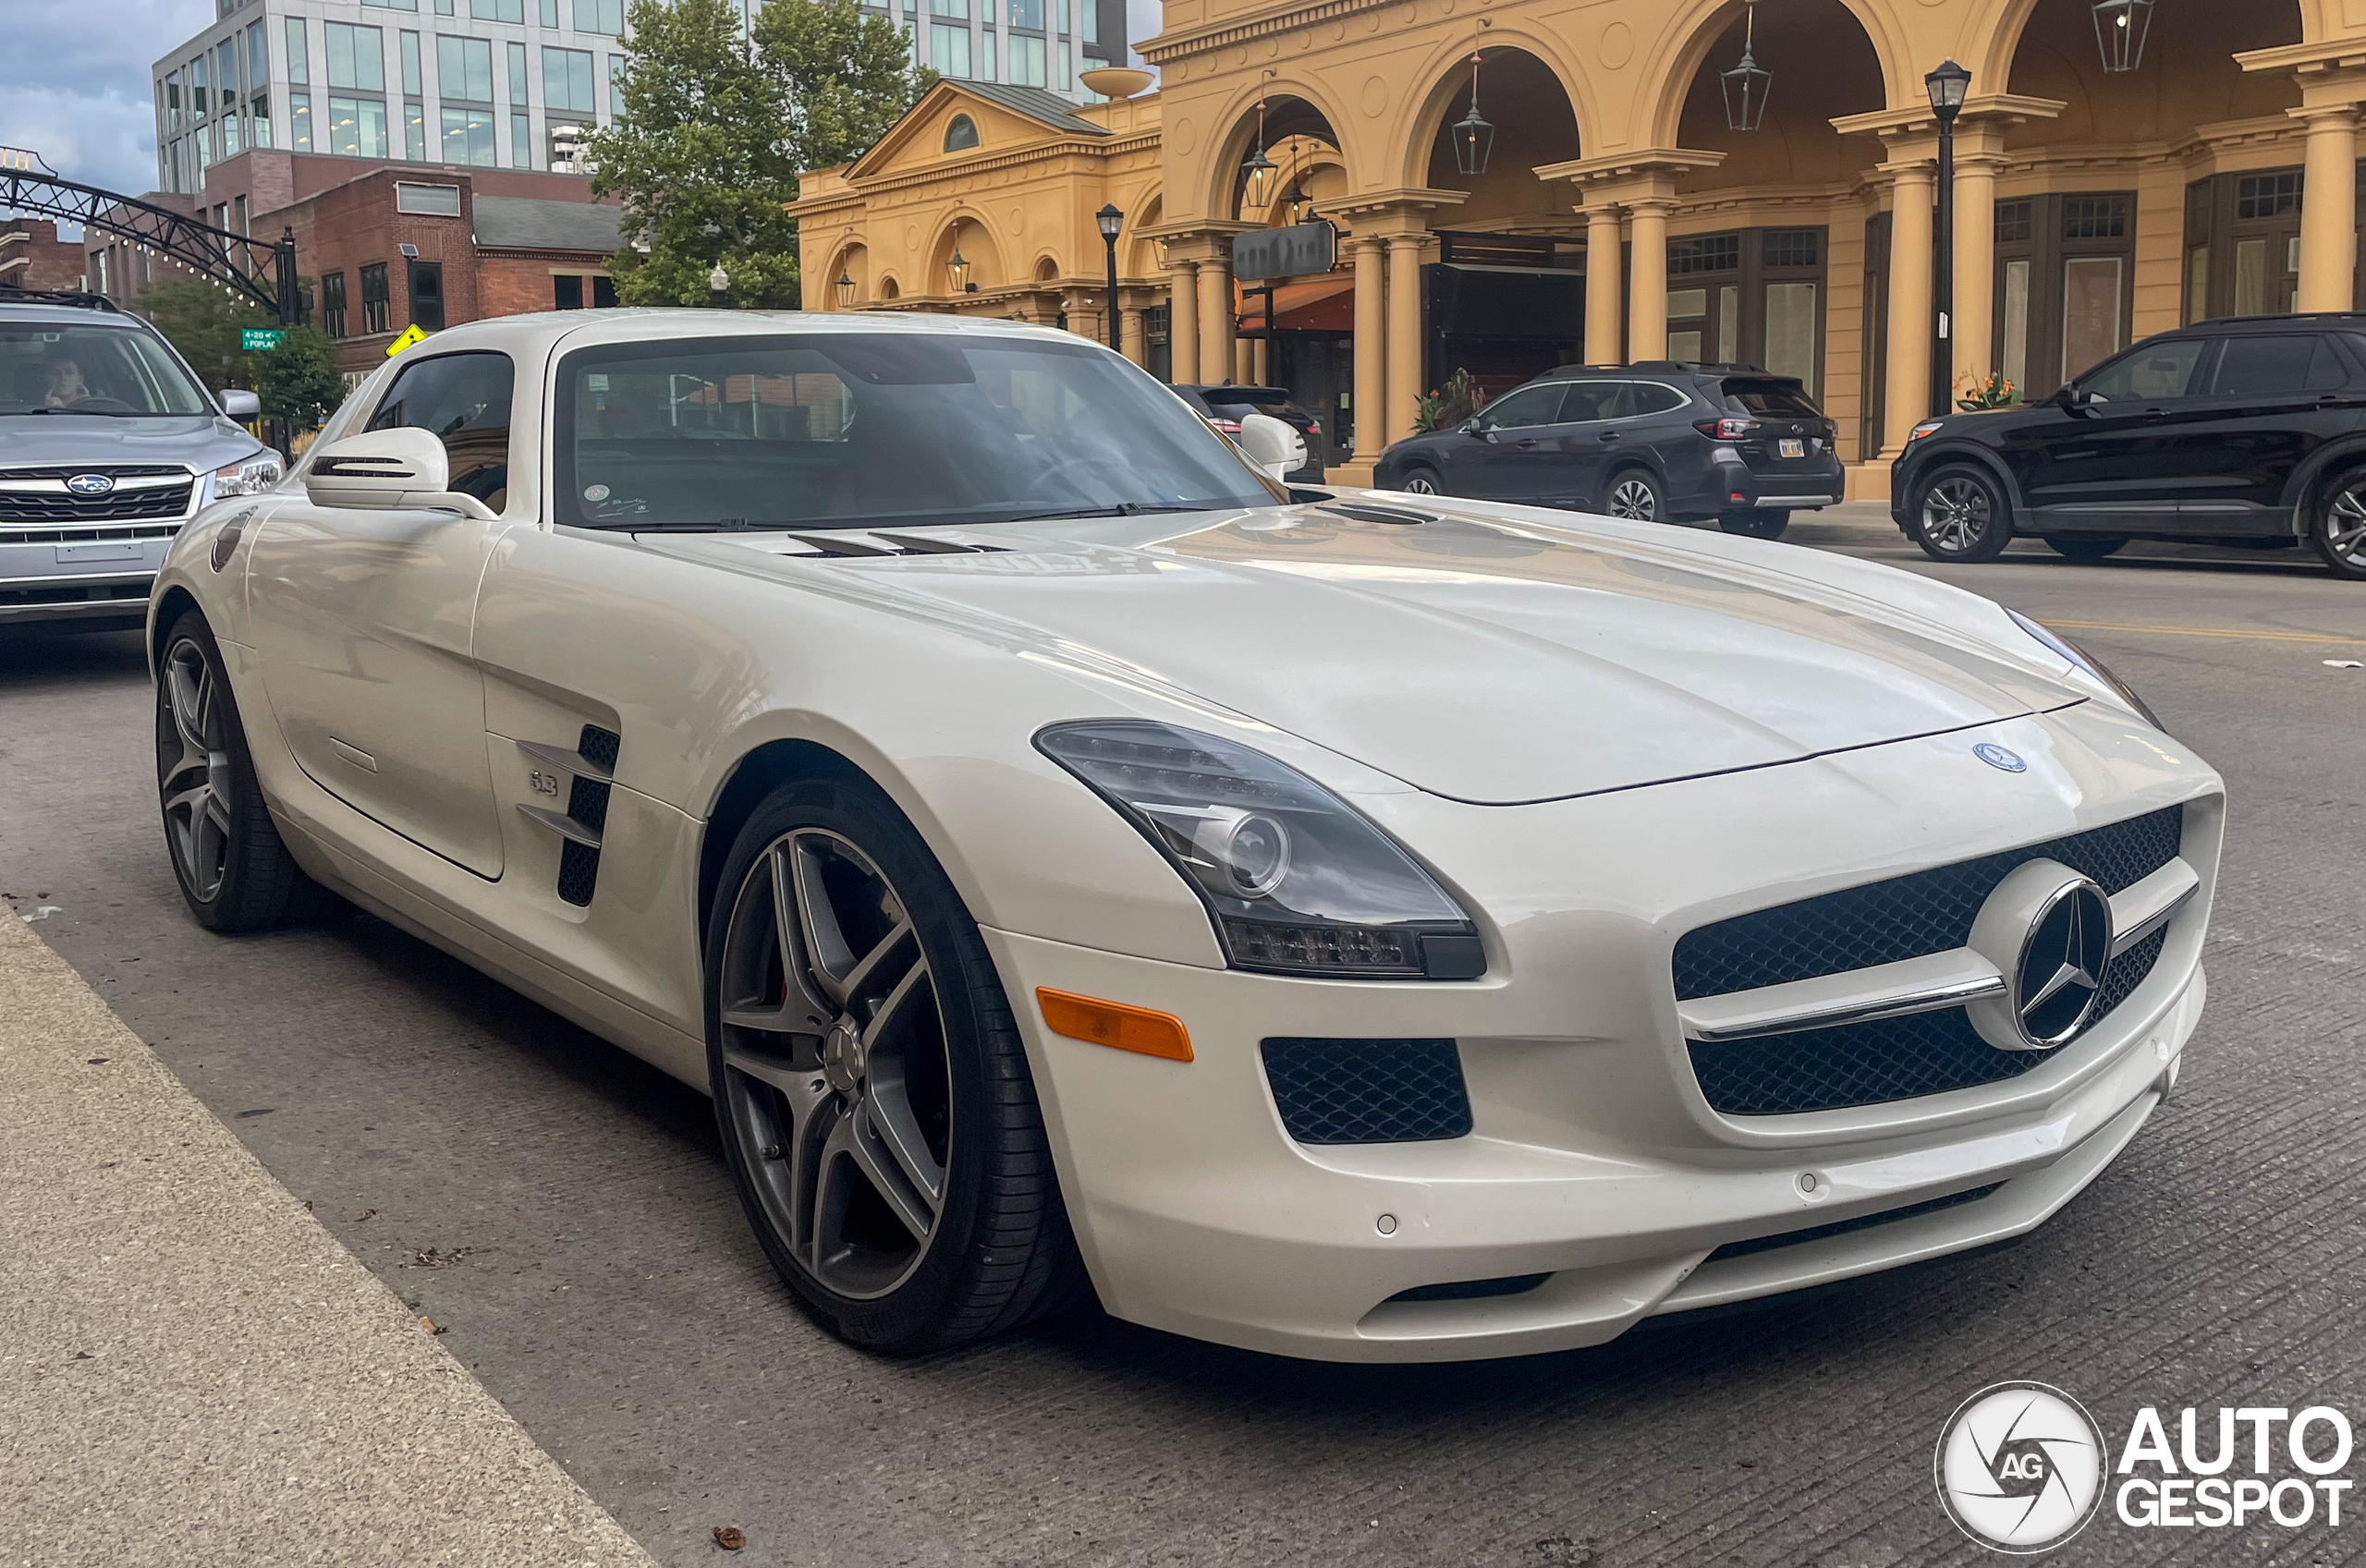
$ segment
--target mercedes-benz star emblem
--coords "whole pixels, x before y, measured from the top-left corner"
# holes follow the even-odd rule
[[[66,480],[66,489],[73,495],[90,497],[101,496],[110,493],[116,487],[114,478],[99,473],[84,473],[72,476]]]
[[[2095,1005],[2111,943],[2111,915],[2108,901],[2094,883],[2082,879],[2065,887],[2039,915],[2023,946],[2012,990],[2012,1001],[2023,1037],[2033,1048],[2049,1048],[2067,1042],[2083,1027]]]
[[[1991,766],[2008,772],[2018,773],[2026,771],[2027,763],[2019,755],[2000,745],[1983,742],[1976,745],[1972,748],[1975,756]]]

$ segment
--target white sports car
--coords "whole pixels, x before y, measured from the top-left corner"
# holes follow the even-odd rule
[[[443,332],[376,371],[275,491],[212,506],[177,539],[152,611],[162,806],[173,865],[198,919],[226,932],[273,923],[329,888],[713,1094],[731,1169],[760,1244],[815,1313],[863,1345],[923,1350],[1011,1328],[1085,1294],[1134,1322],[1294,1356],[1376,1361],[1499,1356],[1605,1342],[1641,1319],[1785,1291],[1998,1241],[2039,1225],[2101,1172],[2167,1093],[2204,1001],[2201,954],[2224,821],[2221,782],[2092,659],[1993,602],[1876,565],[1761,541],[1446,498],[1289,490],[1161,385],[1104,347],[1058,332],[944,318],[622,311],[508,318]]]

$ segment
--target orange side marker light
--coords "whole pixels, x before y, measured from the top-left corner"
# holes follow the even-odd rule
[[[1039,988],[1036,996],[1045,1023],[1055,1034],[1094,1044],[1187,1063],[1194,1059],[1186,1027],[1177,1017],[1162,1012]]]

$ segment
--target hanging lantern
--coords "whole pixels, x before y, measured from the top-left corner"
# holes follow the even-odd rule
[[[1262,142],[1242,164],[1244,204],[1251,212],[1262,212],[1270,202],[1278,169],[1265,154]]]
[[[842,269],[840,276],[835,283],[837,304],[841,310],[850,310],[856,301],[857,286],[848,272]]]
[[[967,292],[970,264],[960,254],[957,244],[947,262],[947,274],[951,292],[958,294]]]
[[[2106,73],[2130,73],[2139,68],[2156,0],[2095,0],[2092,13],[2104,68]]]
[[[1285,201],[1289,223],[1294,225],[1308,222],[1312,213],[1312,199],[1300,183]]]
[[[1738,66],[1720,74],[1729,129],[1738,132],[1756,132],[1761,125],[1773,76],[1754,61],[1754,0],[1746,8],[1746,27],[1744,49]]]
[[[1480,115],[1479,86],[1480,55],[1475,52],[1471,57],[1472,81],[1470,105],[1466,116],[1453,127],[1456,162],[1458,173],[1469,179],[1484,174],[1488,166],[1495,128]]]

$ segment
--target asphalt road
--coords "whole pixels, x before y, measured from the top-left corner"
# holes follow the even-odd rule
[[[2114,564],[2077,567],[2026,545],[2000,563],[1943,574],[2068,630],[2111,662],[2231,784],[2231,827],[2210,964],[2214,997],[2177,1098],[2088,1194],[2027,1242],[1740,1314],[1648,1328],[1602,1350],[1473,1367],[1344,1369],[1207,1347],[1086,1314],[1018,1340],[916,1362],[871,1358],[818,1332],[768,1274],[728,1189],[705,1100],[414,941],[366,918],[257,939],[209,938],[182,911],[154,820],[148,687],[134,635],[0,633],[0,892],[61,911],[34,926],[217,1116],[371,1268],[436,1323],[494,1395],[663,1562],[715,1562],[712,1525],[745,1530],[744,1563],[1738,1564],[1869,1564],[1981,1560],[1933,1498],[1931,1447],[1947,1413],[1985,1383],[2031,1377],[2067,1388],[2120,1435],[2139,1405],[2336,1405],[2366,1416],[2366,1233],[2356,1217],[2366,1177],[2366,673],[2323,662],[2366,656],[2366,586],[2336,581],[2303,555],[2136,547]],[[2057,1562],[2336,1562],[2366,1528],[2345,1513],[2343,1528],[2136,1531],[2104,1516]],[[1797,540],[1926,569],[1872,507],[1800,524]]]

